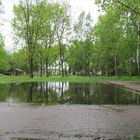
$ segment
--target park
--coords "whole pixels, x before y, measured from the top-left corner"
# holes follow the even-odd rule
[[[85,1],[79,0],[72,2],[74,0],[59,0],[28,0],[0,1],[0,16],[1,20],[0,27],[0,140],[140,140],[140,18],[140,2],[137,0],[92,0]],[[84,5],[88,4],[90,11],[80,10]],[[73,11],[75,3],[80,6]],[[92,6],[95,11],[93,14]],[[11,15],[9,12],[11,6]]]

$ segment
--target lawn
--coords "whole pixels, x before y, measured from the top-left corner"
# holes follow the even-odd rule
[[[91,77],[87,76],[68,76],[64,77],[60,76],[52,76],[48,77],[44,76],[42,77],[36,76],[33,78],[29,78],[29,76],[10,76],[0,75],[0,83],[4,83],[19,82],[32,82],[47,81],[54,81],[54,82],[58,81],[67,82],[65,81],[74,82],[87,82],[102,81],[111,80],[126,81],[135,81],[140,82],[140,77],[136,76],[128,77],[130,76],[121,76],[117,77],[113,76],[109,77],[103,76],[95,76]]]

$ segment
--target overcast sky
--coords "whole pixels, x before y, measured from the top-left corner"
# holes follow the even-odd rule
[[[5,20],[7,20],[2,24],[4,24],[3,27],[3,33],[5,37],[5,41],[6,49],[11,51],[12,50],[13,50],[12,32],[12,30],[11,25],[9,21],[11,21],[13,17],[13,5],[18,3],[19,0],[2,0],[2,2],[4,6],[4,8],[5,14],[3,15]],[[99,15],[97,7],[94,3],[94,0],[67,0],[69,1],[71,6],[72,6],[72,14],[74,17],[75,18],[79,15],[81,11],[85,11],[86,13],[90,13],[93,19],[94,23],[96,23],[98,15]]]

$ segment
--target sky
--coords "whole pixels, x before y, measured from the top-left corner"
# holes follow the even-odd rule
[[[4,19],[3,26],[1,27],[3,31],[2,31],[5,38],[5,42],[6,50],[8,50],[10,52],[15,50],[17,48],[14,48],[14,44],[12,34],[12,30],[11,23],[10,23],[14,15],[13,14],[13,6],[14,4],[18,4],[18,1],[20,0],[2,0],[3,6],[4,4],[4,8],[5,14],[3,16]],[[71,6],[72,16],[76,19],[80,13],[80,12],[85,11],[86,14],[90,13],[93,19],[94,25],[97,21],[98,15],[99,15],[98,8],[94,3],[94,0],[68,0]]]

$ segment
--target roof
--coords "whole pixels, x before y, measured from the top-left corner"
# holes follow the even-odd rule
[[[23,70],[16,68],[12,68],[14,69],[10,69],[6,71],[10,71],[14,70],[19,72],[23,72]]]

